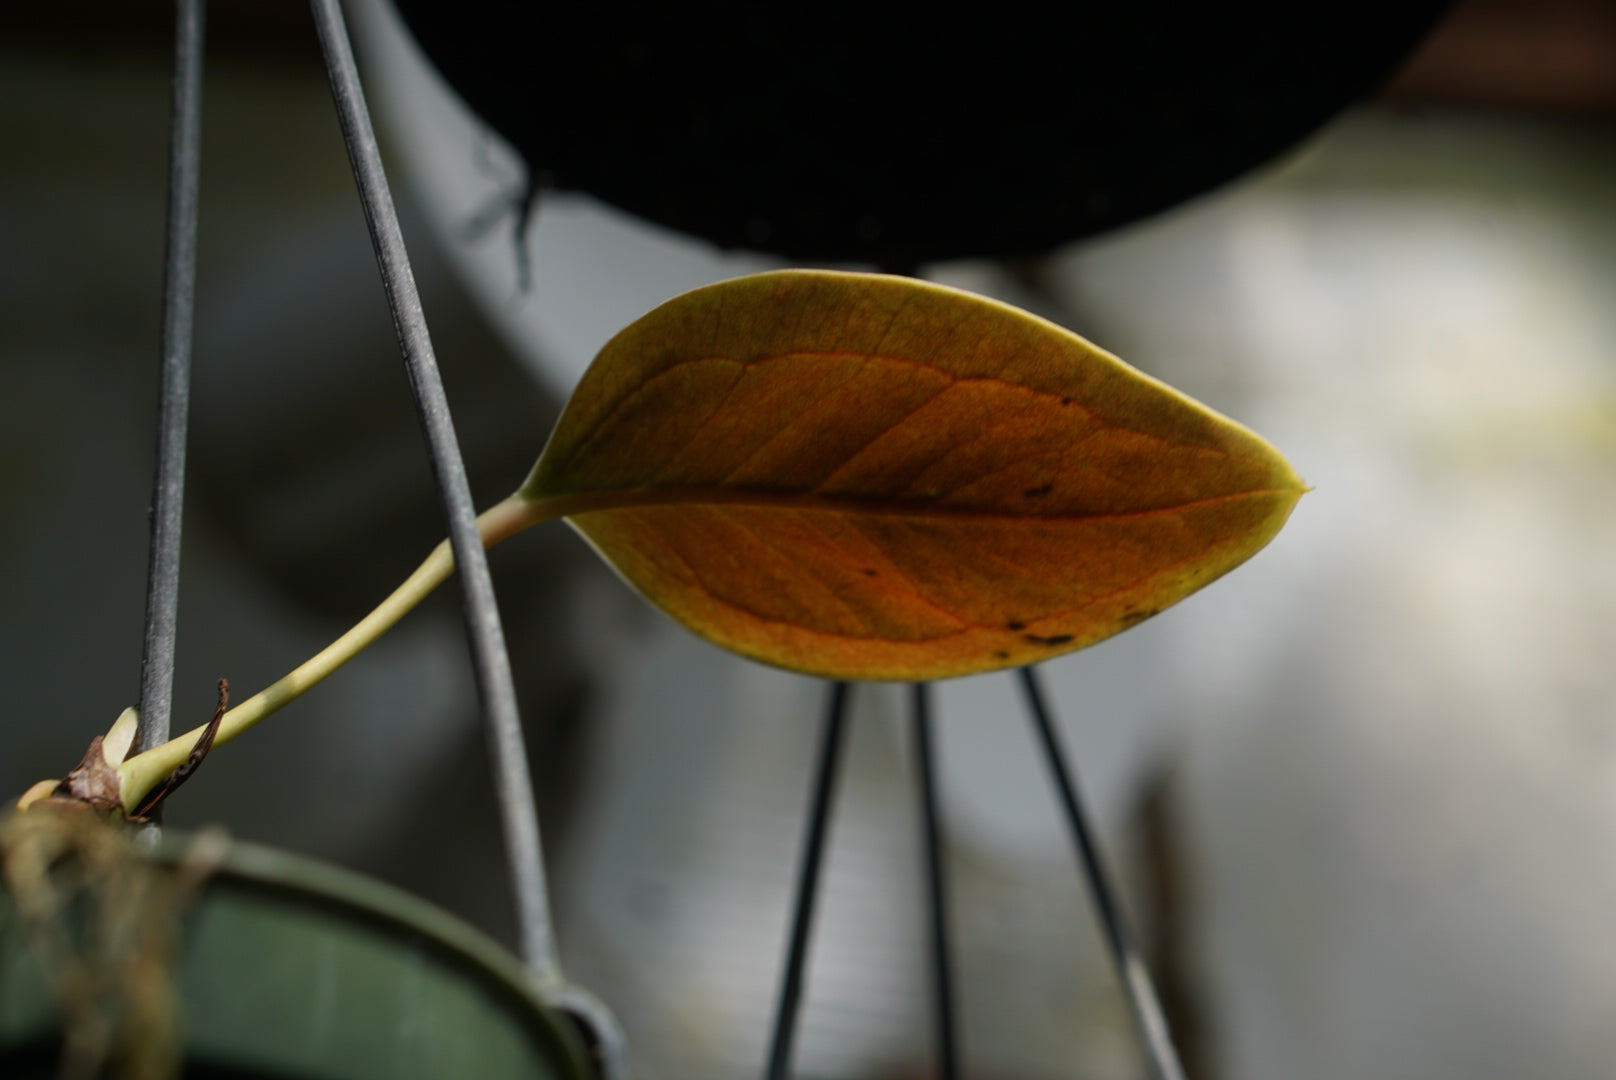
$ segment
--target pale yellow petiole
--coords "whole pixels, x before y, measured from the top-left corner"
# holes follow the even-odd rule
[[[448,541],[441,542],[409,578],[361,621],[319,653],[276,682],[225,713],[214,741],[215,748],[231,740],[326,678],[376,640],[453,573],[454,559]],[[147,793],[186,760],[206,725],[185,733],[160,746],[125,760],[119,767],[121,795],[126,812],[133,812]],[[514,496],[489,509],[477,518],[479,530],[485,548],[558,514],[544,510],[539,503]]]

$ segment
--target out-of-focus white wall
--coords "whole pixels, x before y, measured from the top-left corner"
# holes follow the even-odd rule
[[[1616,638],[1616,145],[1599,129],[1457,115],[1377,113],[1350,117],[1264,181],[1064,259],[1059,275],[1125,353],[1232,410],[1274,439],[1315,487],[1273,549],[1184,609],[1165,665],[1175,683],[1185,834],[1193,859],[1203,987],[1227,1077],[1596,1077],[1608,1074],[1616,1049],[1605,1006],[1616,987],[1616,819],[1612,649]]]

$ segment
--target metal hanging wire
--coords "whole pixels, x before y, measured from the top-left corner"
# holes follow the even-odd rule
[[[791,1070],[791,1059],[800,1010],[811,931],[838,770],[845,734],[847,704],[851,688],[847,682],[831,682],[821,746],[813,782],[788,941],[788,951],[781,983],[766,1072],[766,1080],[786,1080]]]
[[[1155,1080],[1184,1080],[1184,1075],[1156,989],[1129,927],[1080,792],[1074,771],[1069,767],[1035,667],[1020,668],[1018,676],[1053,782],[1113,960]]]
[[[445,511],[459,579],[477,689],[495,763],[495,780],[517,899],[521,953],[539,981],[549,986],[562,981],[554,948],[534,799],[511,670],[485,553],[476,527],[476,515],[446,398],[358,74],[344,19],[337,0],[313,0],[315,19],[344,138]]]
[[[920,681],[911,686],[913,736],[917,769],[927,890],[928,940],[931,952],[933,1026],[937,1069],[940,1080],[959,1080],[960,1075],[945,855],[946,838],[938,793],[936,753],[934,747],[930,683]]]
[[[166,248],[165,252],[157,446],[152,503],[137,749],[144,752],[169,740],[174,666],[194,310],[196,249],[198,221],[201,106],[204,41],[205,0],[178,0],[176,5],[174,70],[172,84]]]
[[[444,507],[463,596],[463,610],[491,758],[507,856],[516,898],[521,951],[542,995],[554,1006],[573,1013],[588,1030],[593,1049],[608,1080],[627,1077],[626,1041],[613,1015],[592,995],[566,981],[556,954],[535,799],[509,658],[459,445],[369,114],[339,0],[311,0],[315,21],[338,115]]]

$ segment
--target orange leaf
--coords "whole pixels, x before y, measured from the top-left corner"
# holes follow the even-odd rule
[[[842,678],[931,679],[1025,664],[1102,640],[1161,610],[1240,564],[1277,533],[1305,486],[1265,441],[1057,326],[995,301],[904,277],[786,270],[733,280],[686,293],[641,318],[608,342],[575,391],[537,465],[519,493],[535,517],[565,516],[635,588],[697,634],[749,657],[803,672]]]

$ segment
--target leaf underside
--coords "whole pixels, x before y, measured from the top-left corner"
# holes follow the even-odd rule
[[[911,278],[815,271],[783,271],[728,281],[678,297],[641,318],[609,342],[585,375],[519,497],[572,523],[632,585],[688,628],[725,648],[793,670],[840,678],[927,680],[1024,664],[1094,643],[1162,610],[1247,559],[1277,532],[1305,487],[1277,451],[1254,435],[1051,323],[999,303]]]

